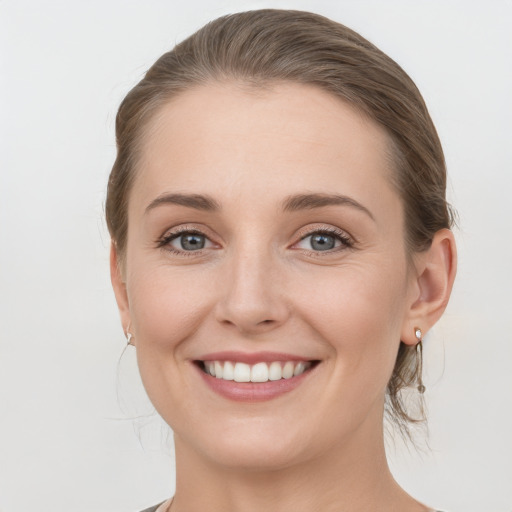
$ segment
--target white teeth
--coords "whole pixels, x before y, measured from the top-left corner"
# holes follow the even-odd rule
[[[282,370],[282,376],[284,379],[288,379],[292,377],[294,373],[294,366],[293,362],[288,361],[290,362],[286,362]]]
[[[205,365],[205,371],[211,375],[211,376],[215,376],[215,367],[214,362],[206,362]]]
[[[251,369],[249,365],[244,363],[237,362],[234,367],[234,381],[239,382],[250,382],[251,378]]]
[[[226,380],[234,380],[234,366],[231,362],[227,361],[224,363],[223,374],[223,379]]]
[[[305,371],[311,367],[311,363],[302,361],[298,362],[288,361],[284,362],[275,361],[269,364],[262,362],[252,365],[239,362],[235,363],[228,361],[204,361],[204,368],[205,372],[219,379],[240,382],[253,382],[258,383],[270,381],[277,381],[283,379],[289,379],[295,376],[301,375]]]
[[[269,367],[269,380],[273,381],[280,380],[282,377],[282,368],[280,363],[278,362],[272,362]]]
[[[306,363],[300,362],[295,366],[293,374],[295,376],[297,376],[301,374],[305,371],[305,364]]]
[[[269,380],[269,369],[266,363],[258,363],[251,367],[251,382],[265,382]]]

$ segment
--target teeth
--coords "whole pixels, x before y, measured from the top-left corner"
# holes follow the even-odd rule
[[[226,380],[234,380],[234,365],[230,362],[228,361],[224,363],[223,372],[223,379]]]
[[[280,363],[278,362],[272,362],[269,367],[268,376],[269,376],[269,380],[273,381],[280,380],[282,377],[282,368]]]
[[[239,382],[253,382],[257,383],[287,379],[300,375],[312,366],[310,362],[295,362],[291,361],[283,362],[275,361],[269,364],[262,362],[252,365],[239,362],[235,363],[228,361],[204,361],[204,371],[214,377],[225,380]]]
[[[293,376],[294,372],[294,366],[293,362],[286,362],[282,370],[282,378],[287,379],[291,378]]]
[[[251,378],[251,370],[249,365],[243,363],[237,362],[234,367],[234,381],[239,382],[250,382]]]
[[[269,369],[266,363],[258,363],[251,367],[251,382],[265,382],[269,380]]]
[[[206,362],[205,365],[205,371],[211,375],[211,376],[215,376],[215,371],[214,362]]]
[[[301,374],[305,371],[305,363],[301,362],[299,362],[295,367],[293,373],[294,376],[297,376]]]

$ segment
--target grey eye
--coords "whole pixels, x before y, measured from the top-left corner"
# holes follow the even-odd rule
[[[199,250],[204,248],[206,244],[206,237],[203,235],[192,233],[187,233],[181,235],[173,240],[172,245],[178,249],[189,251]]]
[[[296,247],[310,251],[321,252],[325,252],[345,246],[349,248],[350,244],[349,241],[343,237],[343,235],[339,234],[319,231],[306,236],[300,240]]]
[[[336,237],[331,235],[318,233],[320,234],[310,235],[310,244],[312,249],[316,251],[324,251],[333,249],[336,245]]]

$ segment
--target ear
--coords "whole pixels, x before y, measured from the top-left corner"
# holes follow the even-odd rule
[[[418,341],[415,335],[415,329],[419,327],[424,335],[438,321],[446,308],[450,297],[456,272],[457,262],[455,239],[451,229],[442,229],[436,233],[429,249],[419,254],[415,261],[416,274],[411,285],[411,294],[408,312],[402,327],[401,340],[408,345],[415,345]]]
[[[111,280],[114,292],[120,315],[123,330],[126,335],[131,323],[131,319],[126,284],[123,277],[119,255],[114,242],[111,243],[110,258],[110,268]]]

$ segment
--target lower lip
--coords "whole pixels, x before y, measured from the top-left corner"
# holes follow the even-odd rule
[[[309,369],[298,376],[287,379],[281,379],[277,381],[270,381],[259,383],[245,382],[241,383],[213,377],[205,372],[195,364],[197,370],[204,381],[214,392],[228,399],[243,402],[258,402],[270,400],[282,395],[295,389],[307,378],[316,366]]]

